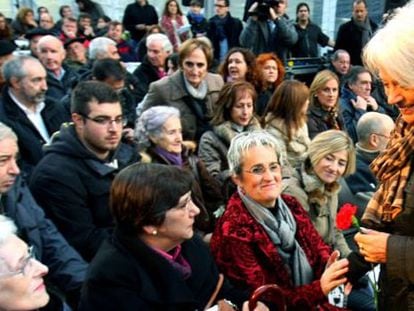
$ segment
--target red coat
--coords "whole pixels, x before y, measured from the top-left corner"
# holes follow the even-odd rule
[[[262,285],[272,283],[279,285],[283,290],[290,310],[313,310],[319,305],[321,310],[340,310],[329,304],[321,289],[319,280],[324,270],[331,251],[330,247],[325,244],[313,225],[305,210],[300,205],[296,199],[287,195],[281,195],[292,212],[297,224],[296,238],[303,249],[314,272],[314,281],[306,286],[295,287],[282,259],[277,249],[263,228],[248,212],[237,193],[235,193],[229,200],[226,211],[218,221],[210,244],[213,255],[220,270],[236,285],[253,290]]]

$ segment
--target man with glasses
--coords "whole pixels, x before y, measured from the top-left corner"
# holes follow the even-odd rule
[[[118,172],[127,165],[137,162],[138,154],[132,147],[121,142],[122,132],[125,121],[118,94],[107,84],[96,81],[80,82],[72,94],[71,102],[72,124],[64,124],[50,145],[45,148],[45,156],[34,171],[31,181],[30,187],[35,198],[54,222],[72,246],[88,261],[92,259],[101,243],[112,231],[113,221],[108,205],[110,187],[113,179]]]
[[[20,170],[16,163],[18,154],[17,136],[11,129],[0,122],[0,220],[6,215],[13,220],[23,240],[28,244],[32,245],[32,253],[49,268],[48,285],[53,286],[55,294],[58,290],[74,308],[79,298],[80,289],[85,277],[87,265],[80,256],[68,243],[50,220],[46,218],[42,209],[35,201],[29,189],[20,175]],[[55,295],[51,295],[51,305],[62,305],[62,300]],[[5,271],[0,267],[0,284]],[[0,286],[0,293],[6,291],[3,282]],[[4,230],[5,223],[1,223],[0,230]],[[4,258],[2,253],[0,250],[0,258]],[[0,233],[0,239],[5,236]],[[1,301],[0,309],[3,310]],[[23,298],[19,297],[15,302]],[[8,255],[18,255],[14,253]]]
[[[227,53],[231,48],[236,46],[240,46],[239,37],[243,29],[243,25],[240,20],[231,16],[230,11],[230,0],[215,0],[215,9],[216,15],[209,19],[209,23],[208,27],[207,36],[212,43],[214,51],[214,59],[218,62],[222,62],[225,57]]]

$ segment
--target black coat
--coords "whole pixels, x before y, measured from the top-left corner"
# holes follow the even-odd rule
[[[318,133],[332,129],[336,129],[329,115],[328,111],[324,110],[319,106],[312,106],[308,109],[307,116],[307,123],[309,136],[312,140]],[[339,110],[336,118],[336,122],[340,130],[345,130],[344,122],[340,112]]]
[[[59,101],[66,95],[70,94],[70,93],[78,81],[79,80],[79,76],[74,69],[70,68],[70,67],[65,65],[64,68],[65,72],[61,80],[56,79],[53,74],[49,71],[47,71],[47,81],[48,89],[46,93],[47,96],[54,99],[54,100]]]
[[[75,131],[74,125],[64,124],[54,142],[45,149],[45,156],[34,170],[30,185],[32,193],[36,200],[43,208],[72,246],[88,261],[94,256],[101,243],[112,232],[113,220],[108,205],[110,187],[113,179],[120,170],[130,164],[134,163],[138,160],[138,156],[134,149],[128,145],[122,144],[112,156],[111,160],[107,162],[100,160],[81,143]],[[118,163],[118,169],[106,164],[116,159]]]
[[[218,270],[212,256],[204,242],[196,236],[189,240],[182,243],[182,254],[191,266],[192,272],[190,277],[185,280],[179,272],[163,257],[136,237],[129,237],[116,230],[114,236],[105,241],[91,264],[82,292],[80,311],[111,310],[124,311],[130,310],[155,311],[184,311],[203,310],[214,290],[218,281]],[[218,299],[226,298],[240,305],[245,298],[245,294],[233,290],[226,281],[218,295]]]
[[[149,61],[147,56],[145,56],[142,62],[133,73],[138,82],[135,90],[137,102],[141,102],[142,100],[148,92],[149,86],[151,83],[160,79],[158,75],[157,68],[152,65]]]
[[[43,147],[46,142],[33,124],[26,115],[24,111],[18,107],[9,94],[9,88],[5,87],[3,90],[2,98],[0,102],[0,121],[9,126],[14,131],[18,138],[18,144],[20,156],[19,166],[25,174],[30,175],[34,167],[40,160],[43,156]],[[49,98],[45,100],[45,106],[41,113],[42,118],[45,124],[47,131],[51,137],[54,132],[58,131],[62,123],[70,120],[70,117],[61,105]]]
[[[329,37],[323,33],[320,27],[310,22],[305,29],[304,29],[297,24],[295,24],[295,28],[298,34],[298,40],[295,45],[291,49],[292,57],[319,57],[318,44],[323,47],[327,46],[329,41]]]
[[[133,3],[127,5],[124,12],[123,19],[122,23],[123,23],[125,29],[129,31],[133,40],[139,41],[143,38],[146,33],[146,30],[140,30],[136,29],[136,25],[139,24],[151,25],[158,24],[158,16],[157,12],[154,7],[154,6],[147,4],[141,7],[135,0]]]

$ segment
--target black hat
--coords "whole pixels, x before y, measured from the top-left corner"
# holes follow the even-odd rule
[[[75,42],[84,43],[86,39],[85,38],[77,37],[76,38],[72,38],[67,40],[64,44],[64,48],[67,49],[71,44]]]
[[[37,28],[32,29],[28,31],[25,35],[25,38],[29,40],[31,40],[34,36],[38,36],[55,35],[52,31],[45,29],[37,27]]]
[[[17,46],[16,45],[13,41],[5,40],[0,40],[0,56],[3,56],[11,54],[12,52],[16,50]]]

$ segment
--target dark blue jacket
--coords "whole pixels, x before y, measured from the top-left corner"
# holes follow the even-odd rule
[[[48,89],[46,93],[47,96],[54,99],[54,100],[59,101],[63,97],[71,92],[74,87],[79,80],[79,76],[74,69],[70,68],[69,66],[63,65],[65,72],[61,80],[56,79],[54,75],[49,71],[47,71],[47,81]]]

